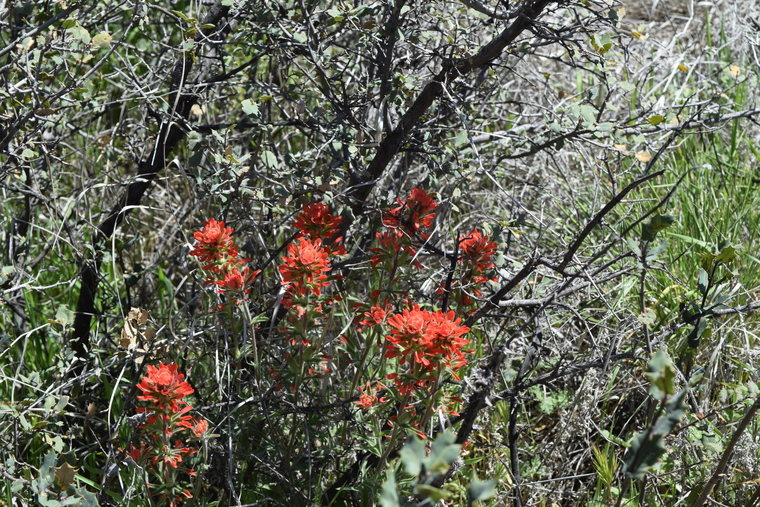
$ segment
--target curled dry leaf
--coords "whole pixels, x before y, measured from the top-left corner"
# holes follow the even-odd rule
[[[128,318],[125,322],[121,332],[121,338],[119,344],[122,348],[129,349],[136,347],[138,338],[140,333],[136,326],[135,327]]]
[[[146,324],[149,317],[149,312],[145,310],[138,308],[132,307],[127,315],[127,319],[134,322],[138,326],[142,326]]]
[[[141,364],[147,351],[140,346],[154,339],[157,331],[153,328],[147,328],[141,331],[140,328],[144,326],[147,322],[149,317],[149,312],[139,308],[131,308],[124,322],[124,325],[121,331],[121,337],[119,341],[119,346],[127,350],[134,352],[134,359],[136,364]]]

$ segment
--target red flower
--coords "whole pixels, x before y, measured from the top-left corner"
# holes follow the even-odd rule
[[[135,446],[130,446],[128,453],[131,458],[136,462],[139,463],[142,458],[146,453],[151,451],[151,448],[146,446],[145,442],[141,442],[140,448],[133,447]]]
[[[293,223],[294,226],[300,230],[301,234],[311,239],[323,239],[325,242],[331,240],[333,235],[336,233],[343,217],[339,216],[336,217],[329,213],[329,207],[321,203],[311,203],[303,205],[302,210],[297,216]]]
[[[387,389],[381,382],[377,382],[377,385],[373,388],[368,381],[365,388],[359,387],[360,394],[359,399],[355,403],[361,407],[366,408],[370,408],[378,404],[388,402],[388,397],[378,397],[377,392],[380,388]]]
[[[179,426],[191,430],[194,435],[199,438],[203,436],[208,429],[208,422],[204,419],[196,419],[190,416],[186,416],[181,418],[181,420],[176,424]]]
[[[204,419],[199,419],[195,424],[192,429],[193,434],[197,437],[203,436],[208,430],[208,422]]]
[[[408,241],[400,231],[394,230],[375,234],[378,241],[379,247],[369,249],[369,251],[375,254],[369,261],[374,266],[387,261],[405,262],[410,258],[414,259],[417,253],[415,249],[408,245]],[[415,260],[413,265],[419,269],[423,267],[421,263]]]
[[[147,366],[148,375],[142,378],[137,388],[144,393],[136,399],[151,402],[160,409],[168,409],[173,412],[177,412],[181,409],[180,405],[186,404],[182,398],[195,392],[188,382],[183,381],[184,375],[177,372],[178,366],[175,364],[166,365],[160,362],[158,368],[151,365]]]
[[[162,459],[164,463],[169,465],[174,468],[177,468],[179,464],[183,461],[182,455],[184,454],[191,455],[196,453],[198,451],[186,447],[182,447],[183,443],[179,440],[175,440],[175,448],[168,448],[164,454]]]
[[[363,314],[366,318],[360,321],[359,324],[362,326],[366,326],[371,327],[380,324],[386,319],[387,313],[382,307],[378,306],[372,306],[369,311]]]
[[[475,269],[481,273],[487,269],[495,267],[491,259],[494,253],[497,243],[489,241],[489,236],[484,236],[475,228],[471,233],[460,242],[459,249],[461,254],[460,261],[472,265]]]
[[[320,239],[312,240],[301,236],[296,242],[289,243],[287,251],[288,256],[283,257],[283,263],[279,268],[283,278],[282,284],[287,286],[290,293],[294,292],[300,295],[310,292],[318,296],[321,292],[320,287],[329,285],[328,278],[326,274],[330,269],[327,249],[323,247]]]
[[[190,253],[190,255],[197,256],[202,263],[214,263],[218,261],[223,261],[228,258],[235,258],[238,254],[238,250],[232,238],[233,229],[230,227],[225,227],[225,222],[210,218],[204,225],[203,229],[194,233],[194,236],[197,242],[194,249]]]
[[[437,208],[438,204],[425,191],[415,187],[411,191],[409,196],[406,201],[395,199],[399,206],[386,211],[383,220],[383,224],[390,227],[395,227],[403,229],[406,233],[413,237],[417,237],[419,230],[430,227],[435,216],[433,210]],[[427,235],[419,234],[424,239]]]
[[[385,356],[389,358],[401,357],[400,363],[409,362],[412,368],[418,367],[424,371],[432,371],[442,364],[456,370],[466,363],[464,346],[471,342],[463,337],[469,331],[468,327],[460,325],[462,319],[456,318],[453,311],[446,312],[421,310],[417,304],[411,310],[407,309],[401,313],[391,316],[388,320],[389,325],[393,328],[390,335],[386,336],[387,343]]]
[[[230,268],[224,275],[224,279],[211,282],[214,284],[220,286],[224,290],[241,290],[246,293],[250,293],[250,288],[245,289],[246,286],[250,286],[261,271],[261,270],[252,271],[246,266],[242,271],[237,268]]]

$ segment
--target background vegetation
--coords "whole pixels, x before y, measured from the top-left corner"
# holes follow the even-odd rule
[[[358,505],[439,502],[457,506],[478,498],[487,505],[755,505],[759,498],[758,354],[760,294],[760,140],[758,95],[760,8],[755,2],[471,1],[262,2],[258,1],[61,1],[7,2],[0,10],[0,245],[0,490],[4,504],[154,505],[141,470],[126,451],[141,439],[135,416],[137,385],[148,364],[176,363],[194,388],[193,408],[209,422],[186,503],[205,505]],[[457,239],[476,228],[498,243],[489,281],[470,309],[457,307],[474,348],[459,376],[441,381],[458,414],[435,412],[416,428],[439,446],[428,456],[422,444],[385,438],[395,407],[363,411],[356,382],[381,380],[347,362],[295,399],[274,378],[292,352],[283,322],[280,261],[297,232],[290,224],[305,203],[322,202],[343,218],[340,227],[348,254],[333,264],[335,295],[343,296],[319,331],[330,344],[343,333],[358,340],[355,313],[389,285],[388,274],[369,262],[383,213],[416,186],[439,202],[428,240],[413,238],[424,270],[406,266],[393,290],[431,310],[442,308],[437,290],[456,269]],[[218,310],[225,298],[206,285],[200,263],[189,255],[196,231],[212,216],[232,226],[242,254],[259,274],[245,303]],[[132,307],[148,310],[155,336],[143,328],[124,344],[124,323]],[[242,344],[258,339],[257,361]],[[381,350],[367,346],[379,366]]]

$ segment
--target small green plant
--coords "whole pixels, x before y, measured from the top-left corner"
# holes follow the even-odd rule
[[[441,477],[446,474],[459,455],[461,445],[455,443],[455,436],[450,432],[443,432],[433,441],[428,449],[422,441],[414,436],[409,437],[406,443],[399,452],[400,460],[408,477],[400,482],[396,481],[396,466],[390,466],[387,471],[387,477],[383,485],[379,500],[382,507],[423,506],[433,505],[450,497],[452,493],[440,487]],[[467,505],[472,506],[494,495],[496,480],[481,481],[474,474],[467,490]],[[413,500],[405,500],[410,496]]]

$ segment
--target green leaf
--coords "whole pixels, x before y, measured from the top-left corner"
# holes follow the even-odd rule
[[[613,130],[614,124],[610,122],[605,122],[598,124],[596,128],[598,132],[609,132]]]
[[[409,437],[406,443],[399,452],[400,459],[407,473],[416,477],[419,475],[422,469],[423,459],[425,455],[425,450],[424,446],[420,440],[414,437]]]
[[[644,430],[635,437],[627,455],[624,472],[627,477],[639,479],[653,466],[665,452],[664,439],[675,427],[680,421],[683,415],[685,406],[684,402],[686,390],[684,389],[670,401],[665,410],[665,414],[658,418],[651,430]]]
[[[444,490],[430,485],[424,484],[416,484],[413,491],[415,495],[432,501],[436,503],[447,498],[449,494]]]
[[[388,468],[386,475],[386,479],[383,483],[380,495],[379,502],[382,507],[401,507],[401,500],[398,494],[396,485],[395,476],[393,468]]]
[[[641,239],[644,241],[651,241],[655,239],[657,233],[673,224],[675,221],[674,217],[670,215],[654,215],[647,223],[643,225]]]
[[[653,247],[647,250],[646,260],[648,261],[656,259],[666,248],[668,244],[667,240],[660,242]]]
[[[699,345],[702,338],[709,338],[711,335],[711,328],[709,327],[709,323],[707,319],[699,319],[694,326],[692,330],[688,336],[688,345],[693,348],[697,348]]]
[[[457,458],[461,449],[461,445],[454,443],[456,439],[455,435],[448,431],[438,436],[432,444],[430,453],[424,460],[424,464],[427,470],[441,473],[445,472],[448,468]]]
[[[454,146],[458,148],[468,144],[468,136],[466,130],[460,130],[454,139]]]
[[[627,81],[621,81],[617,84],[625,91],[629,91],[628,92],[632,91],[637,88],[634,84]]]
[[[728,245],[722,249],[720,253],[717,255],[716,260],[724,263],[725,264],[729,264],[737,258],[738,254],[738,249],[731,245]]]
[[[63,395],[57,402],[54,410],[59,413],[63,412],[65,408],[69,402],[70,399],[69,396]]]
[[[259,115],[259,109],[257,104],[253,102],[249,99],[244,99],[241,103],[242,108],[245,114],[252,115]]]
[[[67,29],[67,31],[76,39],[88,45],[91,41],[91,37],[88,31],[83,27],[77,24]]]
[[[672,360],[664,350],[658,350],[652,357],[648,364],[648,370],[644,375],[651,381],[650,394],[657,399],[663,399],[667,396],[675,392],[675,386],[674,382],[675,374],[675,369]]]
[[[76,494],[80,497],[78,503],[77,502],[78,507],[98,507],[99,505],[97,497],[94,493],[90,492],[83,488],[76,488]]]
[[[699,291],[703,295],[707,293],[709,286],[709,276],[706,270],[701,267],[698,271],[698,277],[697,282]]]
[[[607,430],[600,430],[600,434],[604,439],[608,441],[616,444],[622,447],[626,448],[630,447],[630,443],[614,435]]]
[[[67,327],[73,323],[74,319],[74,312],[69,308],[65,306],[59,306],[56,311],[55,321],[62,325],[63,327]]]
[[[665,117],[661,115],[653,115],[647,119],[647,122],[652,125],[657,125],[661,123],[665,120]]]
[[[267,150],[262,153],[262,160],[265,166],[269,168],[273,168],[277,167],[277,159],[275,155],[270,151]]]
[[[579,112],[581,116],[584,120],[590,124],[594,124],[596,120],[596,116],[597,112],[593,106],[586,104],[580,106]]]
[[[112,37],[107,31],[102,31],[95,35],[92,39],[91,43],[94,47],[98,48],[109,47],[112,41]]]
[[[487,499],[493,497],[495,493],[496,480],[488,480],[482,481],[473,473],[470,485],[468,486],[467,491],[468,505],[471,505],[473,502]]]
[[[45,499],[43,495],[49,486],[53,484],[55,479],[54,470],[56,462],[57,456],[55,452],[52,451],[46,454],[42,465],[39,470],[39,477],[32,481],[31,487],[34,492],[38,494],[38,501],[42,502]]]

